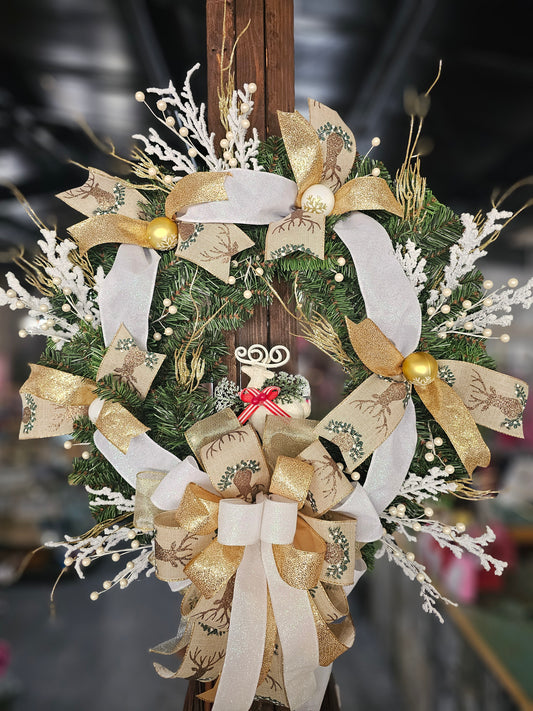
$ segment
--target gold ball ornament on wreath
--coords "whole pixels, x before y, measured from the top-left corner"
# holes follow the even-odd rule
[[[166,217],[158,217],[150,221],[147,227],[147,237],[151,247],[160,251],[165,251],[176,247],[178,240],[178,226],[174,221]]]
[[[420,386],[424,386],[428,385],[436,379],[438,375],[438,364],[434,357],[426,352],[414,352],[405,358],[402,365],[402,370],[404,375],[409,382]]]

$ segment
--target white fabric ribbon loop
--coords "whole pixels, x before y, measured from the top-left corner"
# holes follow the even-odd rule
[[[283,581],[278,571],[271,545],[292,543],[296,527],[298,511],[297,502],[282,497],[262,498],[256,504],[248,504],[240,499],[225,499],[219,503],[218,540],[224,545],[246,545],[245,551],[236,575],[225,659],[217,690],[213,711],[247,711],[252,704],[261,670],[266,634],[267,612],[267,589],[269,591],[283,654],[283,665],[285,688],[291,709],[298,709],[315,693],[314,672],[319,665],[316,629],[307,591],[293,588]],[[319,710],[321,699],[317,706],[305,706],[311,711]],[[248,673],[241,673],[244,667]]]

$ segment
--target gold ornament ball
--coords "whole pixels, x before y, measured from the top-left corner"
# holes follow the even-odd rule
[[[435,380],[438,374],[438,362],[429,353],[423,352],[415,352],[406,357],[402,365],[402,371],[408,381],[417,385],[423,386],[428,385]]]
[[[147,237],[151,247],[157,250],[165,251],[176,247],[178,240],[178,226],[174,221],[166,217],[159,217],[152,220],[147,227]]]

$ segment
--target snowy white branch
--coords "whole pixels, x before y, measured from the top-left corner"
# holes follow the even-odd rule
[[[444,288],[455,289],[460,283],[462,278],[474,269],[476,261],[486,255],[486,251],[479,248],[489,236],[503,227],[500,221],[511,217],[513,213],[506,211],[500,211],[494,208],[487,215],[483,227],[479,229],[473,216],[467,213],[463,213],[460,218],[464,228],[463,234],[457,243],[451,247],[449,263],[445,268],[443,277],[438,289],[433,289],[430,294],[426,305],[438,308],[444,299],[441,292]]]
[[[457,489],[457,485],[454,481],[449,481],[449,476],[444,470],[437,467],[432,467],[425,476],[420,476],[413,472],[410,472],[402,485],[399,495],[412,500],[419,504],[425,500],[430,498],[435,501],[443,494],[451,493]]]
[[[82,269],[71,261],[69,257],[70,252],[78,248],[72,240],[58,240],[55,230],[41,229],[42,238],[37,243],[48,263],[43,270],[66,295],[66,300],[80,319],[90,319],[94,327],[98,327],[100,320],[98,305],[94,296],[104,277],[103,269],[99,268],[95,276],[95,287],[90,287],[86,282]],[[27,335],[41,335],[53,338],[56,343],[56,349],[60,349],[65,341],[70,341],[79,330],[79,325],[70,323],[66,318],[49,315],[51,304],[49,298],[32,296],[20,283],[13,273],[7,272],[6,277],[9,288],[5,290],[0,288],[0,306],[7,305],[13,310],[26,308],[29,317],[36,320],[24,329]]]
[[[114,506],[118,511],[122,513],[134,511],[135,503],[135,495],[131,499],[127,499],[119,492],[112,491],[108,486],[98,490],[93,489],[89,486],[84,486],[87,492],[95,497],[91,500],[89,505],[92,507],[99,506]]]
[[[249,86],[244,84],[244,90],[234,91],[231,104],[227,118],[230,134],[223,149],[223,155],[219,158],[215,144],[215,134],[208,131],[205,114],[206,108],[204,103],[196,104],[190,85],[191,77],[200,65],[196,64],[187,74],[182,90],[178,92],[171,81],[166,88],[148,88],[147,93],[156,95],[161,106],[161,116],[152,111],[154,117],[185,147],[185,153],[171,146],[151,127],[148,137],[137,133],[132,137],[143,142],[145,152],[171,164],[174,171],[190,174],[196,171],[195,159],[201,159],[211,171],[221,171],[237,167],[261,170],[256,158],[259,145],[259,139],[256,129],[253,129],[251,138],[246,138],[249,127],[249,117],[252,112],[254,104]],[[169,113],[169,106],[174,110]]]
[[[420,259],[421,249],[416,247],[416,244],[409,238],[404,246],[400,245],[396,245],[395,255],[414,289],[417,294],[421,292],[427,280],[427,276],[424,271],[426,264],[426,258]]]
[[[153,549],[152,543],[140,547],[135,536],[147,534],[139,529],[115,525],[99,534],[91,537],[73,537],[66,535],[63,541],[56,542],[52,541],[44,544],[47,548],[58,548],[63,547],[65,551],[64,564],[68,567],[72,566],[79,578],[84,579],[84,571],[95,559],[110,555],[113,561],[118,562],[122,556],[137,553],[136,557],[129,559],[125,567],[117,573],[111,581],[104,581],[102,589],[107,590],[118,584],[121,589],[134,582],[143,571],[148,578],[155,570],[151,561]],[[97,599],[99,593],[91,593],[92,599]]]

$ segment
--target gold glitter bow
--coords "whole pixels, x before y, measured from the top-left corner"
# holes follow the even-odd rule
[[[313,591],[309,598],[315,624],[321,665],[328,665],[353,643],[354,632],[342,586],[353,582],[355,561],[360,555],[355,539],[355,520],[330,513],[327,520],[318,517],[318,509],[312,491],[323,492],[322,498],[316,493],[322,509],[327,499],[332,507],[352,490],[350,484],[319,442],[310,432],[309,421],[292,418],[293,445],[289,441],[292,435],[285,433],[285,448],[278,436],[286,427],[280,427],[277,417],[268,416],[264,435],[270,442],[269,457],[276,451],[277,458],[272,476],[258,438],[250,423],[242,427],[231,410],[224,410],[194,425],[185,435],[208,475],[217,494],[189,482],[178,509],[155,515],[155,554],[156,576],[168,581],[191,580],[182,604],[182,613],[187,621],[187,630],[182,637],[159,645],[154,651],[169,654],[180,649],[184,652],[182,662],[176,673],[155,664],[159,674],[168,678],[198,675],[198,660],[209,659],[214,663],[200,672],[200,680],[215,680],[220,674],[224,659],[236,573],[244,554],[244,546],[223,545],[215,538],[219,525],[218,514],[221,501],[237,497],[251,503],[259,496],[268,495],[298,502],[299,510],[293,544],[272,546],[278,573],[290,587]],[[261,696],[273,678],[278,702],[287,703],[279,657],[274,651],[277,635],[276,623],[269,600],[263,664],[256,693]],[[200,697],[213,701],[216,689]]]
[[[522,416],[527,396],[527,385],[522,381],[467,362],[443,360],[437,361],[428,353],[416,352],[404,357],[371,319],[365,319],[357,325],[346,318],[350,340],[359,358],[374,373],[322,420],[314,432],[339,446],[350,471],[363,461],[391,434],[402,418],[412,384],[424,404],[446,433],[470,476],[476,466],[489,466],[490,453],[479,432],[476,423],[516,436],[522,436]]]
[[[403,209],[393,195],[384,179],[372,176],[357,177],[345,182],[352,168],[356,154],[355,140],[352,132],[335,111],[314,100],[309,100],[310,121],[306,120],[299,112],[289,113],[278,112],[279,121],[282,135],[298,188],[295,209],[289,216],[270,224],[266,238],[265,259],[277,259],[298,249],[324,259],[324,246],[325,220],[327,215],[340,215],[356,210],[385,210],[403,218]]]
[[[23,413],[19,437],[23,439],[47,437],[72,433],[75,418],[89,414],[89,407],[98,400],[95,381],[63,371],[31,363],[31,374],[20,390],[23,406]],[[133,338],[122,324],[101,363],[97,375],[97,380],[108,374],[112,374],[135,389],[142,397],[146,396],[151,383],[164,359],[164,355],[144,352],[135,346]],[[123,453],[127,452],[131,439],[149,430],[118,402],[100,401],[101,409],[95,416],[95,425],[106,438]]]
[[[234,225],[218,223],[210,224],[179,222],[179,215],[189,206],[206,202],[227,200],[224,182],[229,173],[215,172],[203,172],[186,175],[177,182],[168,195],[165,204],[165,216],[149,221],[141,219],[144,200],[141,194],[126,182],[90,168],[88,180],[81,186],[56,196],[89,218],[70,227],[69,231],[78,244],[82,255],[89,249],[100,244],[109,243],[130,244],[160,250],[176,249],[177,255],[202,267],[221,280],[228,282],[231,258],[237,253],[253,245],[253,241],[241,230]]]

